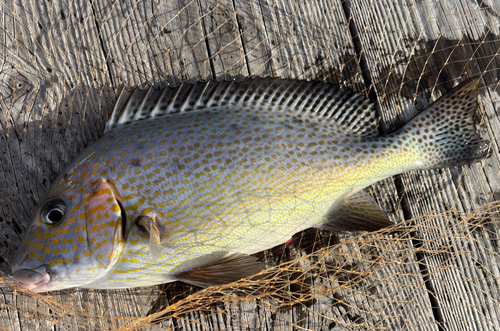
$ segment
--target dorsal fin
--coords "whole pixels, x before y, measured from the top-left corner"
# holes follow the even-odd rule
[[[248,78],[240,82],[231,81],[187,83],[182,84],[178,87],[167,87],[163,89],[150,88],[144,89],[122,90],[106,128],[106,132],[117,126],[144,119],[164,116],[169,114],[228,105],[259,104],[268,108],[272,107],[277,111],[292,111],[298,114],[310,113],[309,118],[316,118],[317,120],[334,122],[344,130],[369,137],[378,135],[378,119],[372,105],[363,94],[358,93],[349,88],[329,83],[311,81],[274,78]]]

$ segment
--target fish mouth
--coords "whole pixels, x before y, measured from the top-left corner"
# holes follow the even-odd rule
[[[35,269],[22,269],[18,270],[13,273],[13,277],[17,282],[21,283],[21,286],[28,289],[36,291],[38,287],[39,288],[47,284],[52,280],[52,276],[48,271],[45,265],[43,265]]]

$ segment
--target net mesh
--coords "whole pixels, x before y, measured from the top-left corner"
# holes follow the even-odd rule
[[[0,271],[0,328],[8,330],[99,330],[103,329],[244,330],[499,330],[499,258],[497,184],[500,171],[497,143],[499,130],[498,93],[500,55],[499,6],[495,0],[371,1],[256,1],[155,0],[147,1],[43,1],[25,0],[0,2]],[[478,73],[483,78],[480,87],[479,134],[491,144],[490,158],[473,165],[457,168],[414,172],[387,179],[367,189],[398,225],[375,233],[340,234],[311,230],[296,234],[291,243],[257,254],[270,267],[259,275],[225,286],[202,289],[177,282],[154,287],[109,291],[74,289],[38,294],[19,288],[11,279],[11,262],[23,234],[53,180],[82,149],[101,135],[119,91],[124,87],[177,85],[184,81],[265,76],[326,81],[343,84],[365,93],[376,105],[384,132],[392,131],[460,81]]]

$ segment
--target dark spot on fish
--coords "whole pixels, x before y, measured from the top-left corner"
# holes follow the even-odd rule
[[[141,160],[138,158],[132,158],[130,162],[130,164],[137,167],[141,167]]]
[[[291,124],[285,123],[285,127],[288,129],[293,129],[293,126]]]
[[[295,124],[304,123],[305,121],[303,119],[294,117],[292,120],[292,123]],[[301,116],[300,114],[299,116]]]
[[[240,128],[239,128],[238,124],[234,123],[233,122],[230,126],[231,131],[236,132],[234,133],[240,132]]]

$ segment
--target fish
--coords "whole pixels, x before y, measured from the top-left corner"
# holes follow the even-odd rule
[[[396,131],[383,135],[379,131],[379,119],[373,106],[364,95],[346,87],[329,83],[273,78],[248,78],[242,81],[202,82],[175,87],[123,90],[116,103],[103,136],[84,150],[56,179],[23,236],[12,266],[13,277],[24,288],[39,292],[70,288],[119,289],[160,284],[177,281],[204,287],[226,284],[261,272],[265,267],[253,254],[287,242],[294,234],[307,228],[316,228],[333,231],[375,231],[394,224],[364,188],[385,178],[410,171],[467,165],[486,158],[490,146],[477,135],[474,118],[477,106],[479,77],[473,77],[457,85]]]

